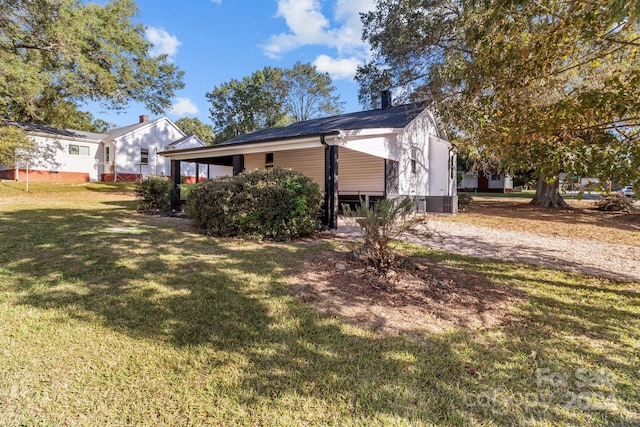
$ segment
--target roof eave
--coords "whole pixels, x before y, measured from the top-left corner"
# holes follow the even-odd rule
[[[332,132],[330,133],[317,134],[301,137],[280,138],[268,140],[209,146],[184,149],[162,151],[157,154],[177,160],[191,160],[199,158],[204,158],[230,156],[240,154],[252,154],[257,153],[290,150],[294,145],[296,149],[310,148],[322,146],[322,137],[324,136],[324,142],[328,145],[335,145],[338,136],[338,132]]]

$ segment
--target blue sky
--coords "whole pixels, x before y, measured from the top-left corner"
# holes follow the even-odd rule
[[[313,63],[319,71],[330,73],[346,112],[362,110],[357,101],[357,85],[353,79],[356,66],[368,58],[369,48],[361,39],[361,24],[358,13],[374,9],[374,0],[137,0],[140,11],[137,20],[148,27],[147,38],[154,46],[154,53],[167,53],[176,65],[185,72],[185,88],[177,93],[171,110],[166,115],[174,121],[182,117],[197,117],[210,125],[209,106],[205,94],[216,86],[235,78],[239,79],[267,66],[291,68],[296,61]],[[118,114],[91,105],[90,110],[94,116],[120,126],[136,123],[140,114],[147,114],[143,105],[133,104],[125,111]]]

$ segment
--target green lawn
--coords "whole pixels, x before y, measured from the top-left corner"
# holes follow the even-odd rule
[[[273,244],[205,237],[192,232],[186,220],[138,215],[128,185],[34,186],[28,195],[15,183],[0,183],[0,425],[277,425],[466,425],[584,426],[640,424],[640,283],[630,284],[507,263],[454,256],[405,245],[405,251],[438,259],[444,264],[518,288],[524,299],[511,308],[511,322],[505,326],[485,329],[453,329],[440,334],[421,333],[398,337],[380,335],[315,312],[287,292],[287,272],[309,251],[328,250],[328,246],[306,242]]]

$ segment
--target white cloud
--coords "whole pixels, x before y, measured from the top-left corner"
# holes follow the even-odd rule
[[[362,26],[359,14],[375,9],[374,0],[336,0],[332,1],[334,8],[333,23],[322,13],[321,0],[278,0],[278,11],[276,17],[280,17],[285,19],[289,31],[271,36],[268,43],[263,46],[266,55],[272,58],[278,58],[286,53],[308,45],[326,46],[332,49],[336,49],[340,55],[355,55],[365,58],[368,54],[368,46],[361,40]]]
[[[195,115],[199,113],[198,107],[190,99],[182,97],[177,97],[175,102],[169,112],[177,116]]]
[[[176,36],[170,34],[165,30],[161,28],[149,27],[146,31],[146,38],[153,46],[150,53],[153,57],[161,54],[165,54],[172,56],[176,54],[178,48],[182,43],[178,40]]]
[[[319,55],[314,62],[314,64],[319,71],[329,73],[333,79],[349,79],[354,77],[357,67],[362,61],[356,57],[336,59],[332,58],[327,55]]]

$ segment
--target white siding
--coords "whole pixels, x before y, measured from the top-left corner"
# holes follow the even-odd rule
[[[462,182],[460,186],[460,188],[467,189],[477,189],[478,185],[478,178],[477,174],[469,172],[463,172],[462,175]]]
[[[59,138],[53,138],[34,136],[30,138],[36,143],[36,149],[30,153],[28,165],[30,169],[62,172],[88,173],[90,181],[98,181],[98,175],[99,157],[98,150],[101,144],[98,142],[90,142]],[[84,155],[73,155],[69,153],[69,145],[75,145],[80,147],[84,150],[88,149],[88,154]],[[18,167],[24,169],[27,165],[27,161],[19,162]]]
[[[451,146],[446,140],[440,138],[436,123],[431,113],[426,109],[408,125],[398,138],[401,153],[399,166],[400,180],[400,194],[411,196],[430,196],[455,195],[455,155],[450,152]],[[415,160],[415,173],[412,167],[412,160]],[[453,162],[454,168],[450,168]]]
[[[504,179],[504,175],[496,174],[490,174],[487,176],[488,180],[488,189],[495,190],[500,190],[504,189],[505,184]]]
[[[157,153],[164,150],[167,145],[185,136],[167,120],[157,120],[147,127],[133,131],[133,132],[118,139],[116,143],[116,169],[119,174],[137,174],[141,173],[144,175],[170,175],[170,163],[168,158],[158,155]],[[140,150],[147,147],[149,155],[149,160],[147,165],[140,165]],[[184,172],[195,176],[195,169],[184,164]]]
[[[400,182],[399,195],[420,196],[428,195],[430,174],[429,161],[429,133],[433,131],[431,120],[423,113],[418,116],[414,121],[409,124],[399,138],[399,142],[401,154],[399,165]],[[412,170],[412,147],[415,147],[415,153],[416,169],[415,174]]]
[[[455,195],[455,176],[452,176],[450,147],[447,142],[432,135],[430,136],[429,161],[430,168],[429,191],[429,195],[433,196],[450,195]]]

